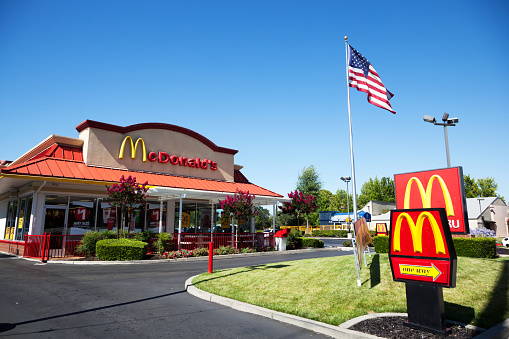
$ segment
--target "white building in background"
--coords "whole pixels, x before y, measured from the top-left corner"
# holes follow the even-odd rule
[[[470,230],[484,227],[495,231],[497,237],[505,237],[509,236],[509,228],[508,224],[509,214],[509,206],[507,206],[503,200],[497,197],[485,197],[481,198],[467,198],[468,225]],[[368,225],[370,230],[374,230],[377,223],[386,223],[388,228],[390,225],[390,211],[382,214],[372,213],[372,217],[371,221]],[[395,209],[396,207],[394,203],[390,203],[371,201],[361,209],[368,212],[370,208],[373,211],[382,211],[382,208],[389,209]],[[393,208],[390,208],[390,204],[392,204]]]

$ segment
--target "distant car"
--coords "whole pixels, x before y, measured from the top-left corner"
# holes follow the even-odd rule
[[[509,247],[509,237],[505,237],[507,238],[502,239],[502,245],[505,247]]]
[[[271,233],[274,231],[270,229],[266,229],[268,230],[264,230],[263,233]]]

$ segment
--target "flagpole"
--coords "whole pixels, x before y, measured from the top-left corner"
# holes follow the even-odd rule
[[[349,74],[349,58],[348,51],[349,53],[348,45],[347,36],[344,37],[345,41],[346,63],[346,70],[347,86],[348,96],[347,94],[348,102],[349,130],[350,140],[350,146],[351,168],[352,185],[353,205],[353,211],[354,225],[353,229],[354,233],[353,242],[354,253],[356,265],[357,277],[357,285],[361,287],[361,282],[359,273],[359,269],[358,256],[357,254],[355,236],[356,236],[355,229],[355,223],[357,220],[357,206],[355,176],[354,154],[353,147],[353,140],[352,125],[351,112],[350,97]],[[348,195],[346,199],[349,199]]]

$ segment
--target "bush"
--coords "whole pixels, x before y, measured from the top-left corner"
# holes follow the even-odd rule
[[[302,239],[299,235],[300,232],[294,229],[293,228],[289,234],[288,233],[287,244],[287,248],[290,249],[295,249],[302,248]]]
[[[480,237],[478,238],[453,238],[453,242],[457,257],[458,256],[480,258],[494,258],[497,256],[496,247],[496,240],[493,238]]]
[[[377,236],[373,237],[373,241],[374,247],[376,253],[389,253],[390,245],[390,240],[389,236],[385,236],[381,235],[383,236]]]
[[[346,238],[347,236],[348,230],[316,230],[312,231],[312,236],[315,237],[339,237]]]
[[[302,247],[306,248],[308,247],[319,248],[323,248],[324,246],[324,242],[321,240],[313,238],[303,238],[302,241]]]
[[[149,243],[151,236],[152,236],[152,232],[148,231],[141,231],[143,232],[134,233],[134,239],[137,240]]]
[[[102,260],[109,261],[113,261],[117,260],[121,261],[130,260],[141,260],[146,255],[148,247],[147,243],[136,240],[128,239],[106,239],[104,240],[98,240],[96,247],[96,253],[98,258]]]
[[[470,231],[470,235],[474,235],[476,237],[490,237],[492,238],[496,236],[496,234],[494,230],[488,229],[483,227],[481,228],[477,228],[473,229]]]
[[[112,239],[116,238],[116,233],[112,231],[106,231],[100,232],[96,231],[92,231],[86,233],[82,239],[77,249],[77,254],[83,254],[87,256],[96,256],[96,245],[99,240],[108,239]]]
[[[162,258],[165,259],[171,259],[182,258],[186,258],[191,256],[191,251],[186,250],[182,249],[184,250],[176,251],[166,252],[162,254]]]
[[[220,255],[235,254],[239,253],[239,250],[231,246],[222,246],[215,250],[214,254]]]
[[[158,239],[156,243],[155,242],[155,247],[158,253],[162,254],[169,250],[170,248],[170,240],[172,239],[172,235],[169,233],[158,233],[157,236]]]
[[[246,248],[242,248],[240,251],[240,253],[256,253],[257,251],[256,249],[247,247]]]
[[[352,247],[352,241],[346,240],[344,242],[343,240],[342,246],[347,247]]]

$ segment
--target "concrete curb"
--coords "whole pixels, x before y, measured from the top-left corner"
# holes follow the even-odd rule
[[[509,338],[509,318],[504,321],[493,327],[483,332],[474,338],[479,339],[505,339]]]
[[[358,323],[372,318],[402,316],[407,317],[408,313],[377,313],[360,316],[349,320],[337,326],[332,325],[264,308],[228,298],[220,296],[198,289],[192,284],[192,280],[199,275],[195,275],[187,279],[185,283],[185,288],[187,292],[196,297],[228,307],[244,312],[250,313],[265,317],[300,327],[335,338],[349,338],[353,339],[372,338],[381,338],[376,336],[347,329]],[[505,339],[509,338],[509,319],[506,320],[488,330],[475,326],[453,321],[447,320],[448,323],[483,332],[475,337],[481,339]]]
[[[193,276],[186,280],[185,284],[185,288],[188,293],[199,298],[225,306],[240,311],[258,315],[303,328],[335,338],[366,339],[370,338],[373,339],[379,337],[347,329],[340,326],[335,326],[312,320],[276,311],[271,310],[257,306],[238,301],[224,297],[219,296],[200,290],[192,285],[192,280],[197,276]]]

